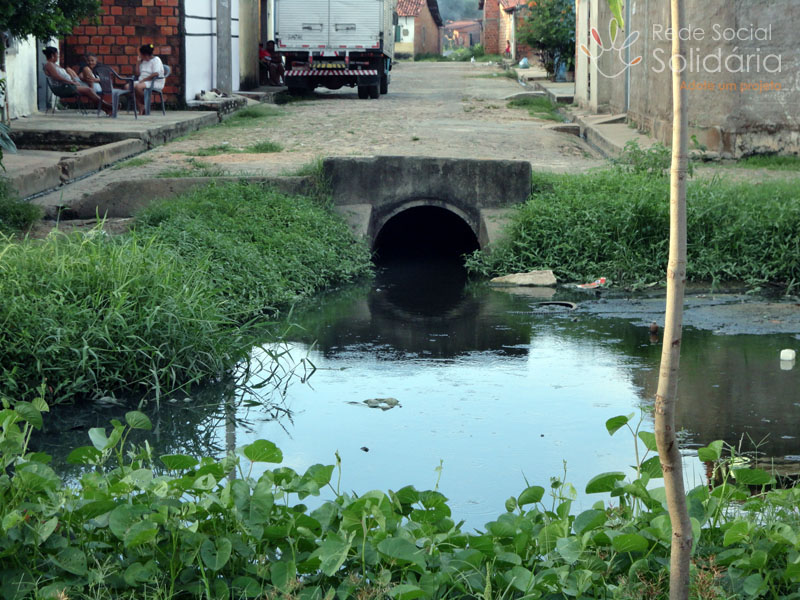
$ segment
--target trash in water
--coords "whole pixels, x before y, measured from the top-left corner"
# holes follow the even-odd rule
[[[390,397],[386,398],[372,398],[361,401],[363,402],[348,401],[348,404],[359,405],[365,405],[370,408],[379,408],[384,411],[389,410],[395,407],[400,407],[402,406],[397,399]]]
[[[592,282],[577,285],[576,287],[583,289],[590,289],[597,288],[601,286],[606,285],[608,278],[602,277]]]

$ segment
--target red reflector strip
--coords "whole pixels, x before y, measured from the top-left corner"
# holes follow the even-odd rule
[[[308,76],[337,76],[370,75],[378,75],[378,70],[343,70],[321,69],[292,69],[285,73],[285,77]]]

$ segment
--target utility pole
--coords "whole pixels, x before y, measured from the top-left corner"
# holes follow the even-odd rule
[[[217,49],[217,87],[220,91],[229,95],[232,94],[232,63],[231,40],[231,0],[216,0],[216,27]]]

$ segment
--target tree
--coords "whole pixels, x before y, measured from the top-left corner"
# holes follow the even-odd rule
[[[669,255],[667,273],[667,298],[661,360],[655,406],[655,434],[664,477],[667,502],[672,528],[670,563],[670,600],[688,600],[689,594],[691,552],[693,544],[693,533],[687,505],[683,479],[682,460],[675,433],[675,411],[682,331],[683,305],[686,275],[686,187],[688,172],[688,93],[683,83],[682,70],[672,67],[673,110],[672,160],[670,174],[670,214]],[[672,31],[681,31],[686,25],[684,0],[670,0]],[[672,65],[685,64],[686,44],[681,35],[672,37]],[[608,0],[609,7],[619,27],[625,29],[621,14],[622,0]],[[616,26],[612,25],[612,38],[616,32]]]
[[[655,406],[655,433],[664,476],[668,508],[672,525],[672,536],[670,562],[670,600],[687,600],[689,595],[689,574],[693,535],[686,502],[681,458],[675,434],[675,411],[682,330],[683,303],[686,275],[686,182],[688,174],[688,121],[687,90],[682,88],[683,73],[680,69],[672,68],[673,108],[672,164],[670,174],[670,245],[667,275],[667,299],[660,371]],[[684,0],[671,0],[671,26],[675,32],[686,26]],[[679,64],[678,57],[686,58],[686,42],[679,36],[674,36],[672,42],[673,65]]]
[[[529,13],[520,30],[520,38],[529,46],[537,50],[547,73],[552,76],[557,73],[562,63],[569,67],[574,60],[575,48],[575,11],[574,0],[537,0],[529,3]]]
[[[22,38],[33,36],[42,41],[70,34],[73,29],[85,18],[98,15],[100,10],[100,0],[0,0],[0,30],[8,32],[12,36]]]

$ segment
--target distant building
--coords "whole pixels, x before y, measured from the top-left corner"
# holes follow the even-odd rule
[[[400,55],[413,56],[423,54],[442,54],[442,34],[443,22],[439,12],[437,0],[399,0],[397,5],[398,23],[395,34],[395,54]]]
[[[731,2],[720,0],[686,0],[686,21],[691,38],[687,45],[688,60],[684,70],[688,94],[690,134],[698,146],[726,157],[739,157],[760,153],[800,154],[800,47],[797,43],[797,28],[800,23],[800,4],[795,0],[773,0],[768,3]],[[577,0],[576,15],[576,102],[596,113],[625,114],[629,123],[650,134],[658,141],[670,145],[672,136],[671,41],[667,30],[670,26],[669,5],[662,2],[626,2],[626,29],[616,43],[620,48],[629,35],[635,36],[629,47],[620,51],[611,49],[609,26],[611,17],[606,0]],[[601,44],[592,32],[594,28]]]
[[[532,58],[533,54],[532,50],[526,45],[519,41],[519,29],[524,20],[528,10],[528,0],[479,0],[479,9],[483,11],[484,46],[487,54],[503,54],[508,42],[511,46],[511,59],[518,60],[524,57]]]
[[[452,48],[470,47],[483,43],[482,36],[482,22],[477,20],[463,20],[459,21],[451,21],[445,24],[444,29],[444,35],[447,45]]]

